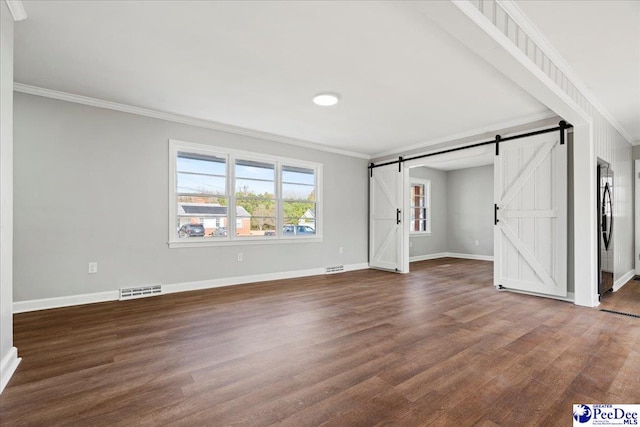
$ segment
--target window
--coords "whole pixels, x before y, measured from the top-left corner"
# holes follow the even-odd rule
[[[321,165],[314,163],[170,140],[170,174],[172,178],[170,189],[170,228],[169,243],[170,247],[225,244],[250,241],[255,243],[320,238],[320,187]]]
[[[430,203],[430,181],[416,178],[411,178],[410,197],[410,211],[411,215],[410,226],[410,233],[417,234],[427,234],[431,232]]]
[[[283,165],[282,168],[282,185],[283,209],[285,224],[283,231],[288,234],[301,235],[316,235],[316,222],[315,173],[314,169]]]
[[[237,217],[236,224],[236,235],[241,237],[262,236],[274,237],[276,233],[266,233],[266,231],[275,231],[277,226],[276,203],[276,162],[271,163],[242,159],[236,159],[235,164],[236,212]]]

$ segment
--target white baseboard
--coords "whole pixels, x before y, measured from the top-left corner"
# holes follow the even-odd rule
[[[315,268],[311,269],[233,277],[172,284],[162,284],[163,294],[205,289],[275,280],[321,275],[325,274],[325,268]],[[119,299],[119,290],[108,291],[96,293],[34,300],[13,302],[13,312],[18,313],[64,307],[108,301],[115,301]],[[355,264],[344,265],[344,272],[359,270],[369,268],[368,262]]]
[[[617,280],[615,282],[613,288],[613,292],[617,292],[619,290],[629,281],[635,276],[635,270],[631,270]]]
[[[173,293],[186,291],[206,289],[229,286],[268,281],[305,277],[325,274],[325,268],[315,268],[311,269],[263,274],[216,279],[181,283],[175,284],[163,285],[163,293]],[[343,272],[352,271],[369,268],[368,263],[345,265]]]
[[[366,269],[369,269],[369,264],[367,263],[360,263],[356,264],[344,265],[344,272],[350,271],[354,271]]]
[[[22,359],[17,357],[17,347],[12,347],[6,355],[2,359],[0,363],[0,392],[1,394],[8,383]]]
[[[467,259],[475,260],[490,261],[494,261],[494,256],[482,255],[468,254],[452,253],[448,253],[448,257]]]
[[[410,262],[414,262],[428,260],[434,259],[443,258],[448,256],[448,253],[435,253],[433,254],[421,255],[410,257]]]
[[[418,256],[410,257],[410,262],[422,261],[427,260],[447,257],[476,260],[491,261],[495,260],[493,256],[466,254],[455,253],[447,252],[442,252],[444,253],[439,253],[423,255]]]
[[[118,300],[119,296],[119,290],[115,290],[113,291],[109,291],[89,294],[85,294],[51,298],[23,301],[13,302],[13,312],[18,313],[57,308],[94,303],[101,302]]]

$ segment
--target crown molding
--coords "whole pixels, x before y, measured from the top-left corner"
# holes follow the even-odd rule
[[[14,21],[16,22],[24,20],[28,17],[27,16],[22,0],[5,0],[5,1],[12,16]]]
[[[392,155],[405,153],[411,151],[429,147],[434,145],[453,141],[465,138],[469,138],[488,133],[494,132],[535,122],[542,120],[558,117],[552,110],[547,112],[531,115],[517,119],[496,123],[453,135],[449,135],[442,137],[417,143],[412,145],[377,153],[371,156],[371,159],[377,159]]]
[[[269,133],[187,116],[128,105],[85,96],[18,83],[14,83],[14,91],[39,96],[85,105],[143,116],[173,122],[239,135],[245,136],[327,152],[337,154],[370,160],[370,155],[323,145],[318,143],[302,140]]]
[[[591,92],[583,81],[578,76],[562,55],[558,52],[537,27],[513,0],[496,0],[500,6],[547,56],[581,93],[585,98],[620,134],[629,144],[634,145],[634,141],[630,134],[623,127],[599,101],[595,95]]]

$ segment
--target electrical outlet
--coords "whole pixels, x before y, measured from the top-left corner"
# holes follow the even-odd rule
[[[409,243],[409,247],[413,247],[413,243],[411,240]]]
[[[338,250],[339,254],[343,254],[344,251],[342,245],[340,248],[339,246],[339,252]]]
[[[98,271],[98,263],[94,261],[95,262],[89,262],[88,265],[88,273],[91,274],[96,274]]]
[[[240,251],[237,255],[237,260],[238,262],[242,262],[243,260],[243,253],[241,252]]]
[[[480,245],[480,241],[479,240],[475,240],[475,245],[478,246]]]

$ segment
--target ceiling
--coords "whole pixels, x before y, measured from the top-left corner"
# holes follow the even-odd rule
[[[516,3],[570,66],[587,88],[620,126],[633,142],[640,145],[640,1],[636,0],[577,1],[573,0],[555,0],[551,1],[529,0]]]
[[[456,170],[482,166],[493,165],[495,158],[495,144],[481,146],[448,153],[439,154],[431,157],[425,157],[420,165],[410,166],[413,167],[426,167],[439,170],[446,171]]]
[[[476,133],[523,123],[553,115],[548,109],[422,15],[415,13],[413,2],[315,2],[93,1],[24,1],[28,19],[15,25],[15,82],[260,131],[369,156],[392,152],[455,135]],[[627,121],[628,105],[640,108],[640,96],[633,100],[617,87],[603,87],[602,102],[630,133],[640,133],[640,124]],[[541,28],[549,27],[549,39],[562,54],[567,35],[553,28],[564,23],[548,19],[538,5],[526,5]],[[310,101],[320,91],[338,92],[342,100],[334,107],[318,107]],[[593,77],[576,65],[575,72],[585,79]],[[600,97],[598,82],[589,86]]]

